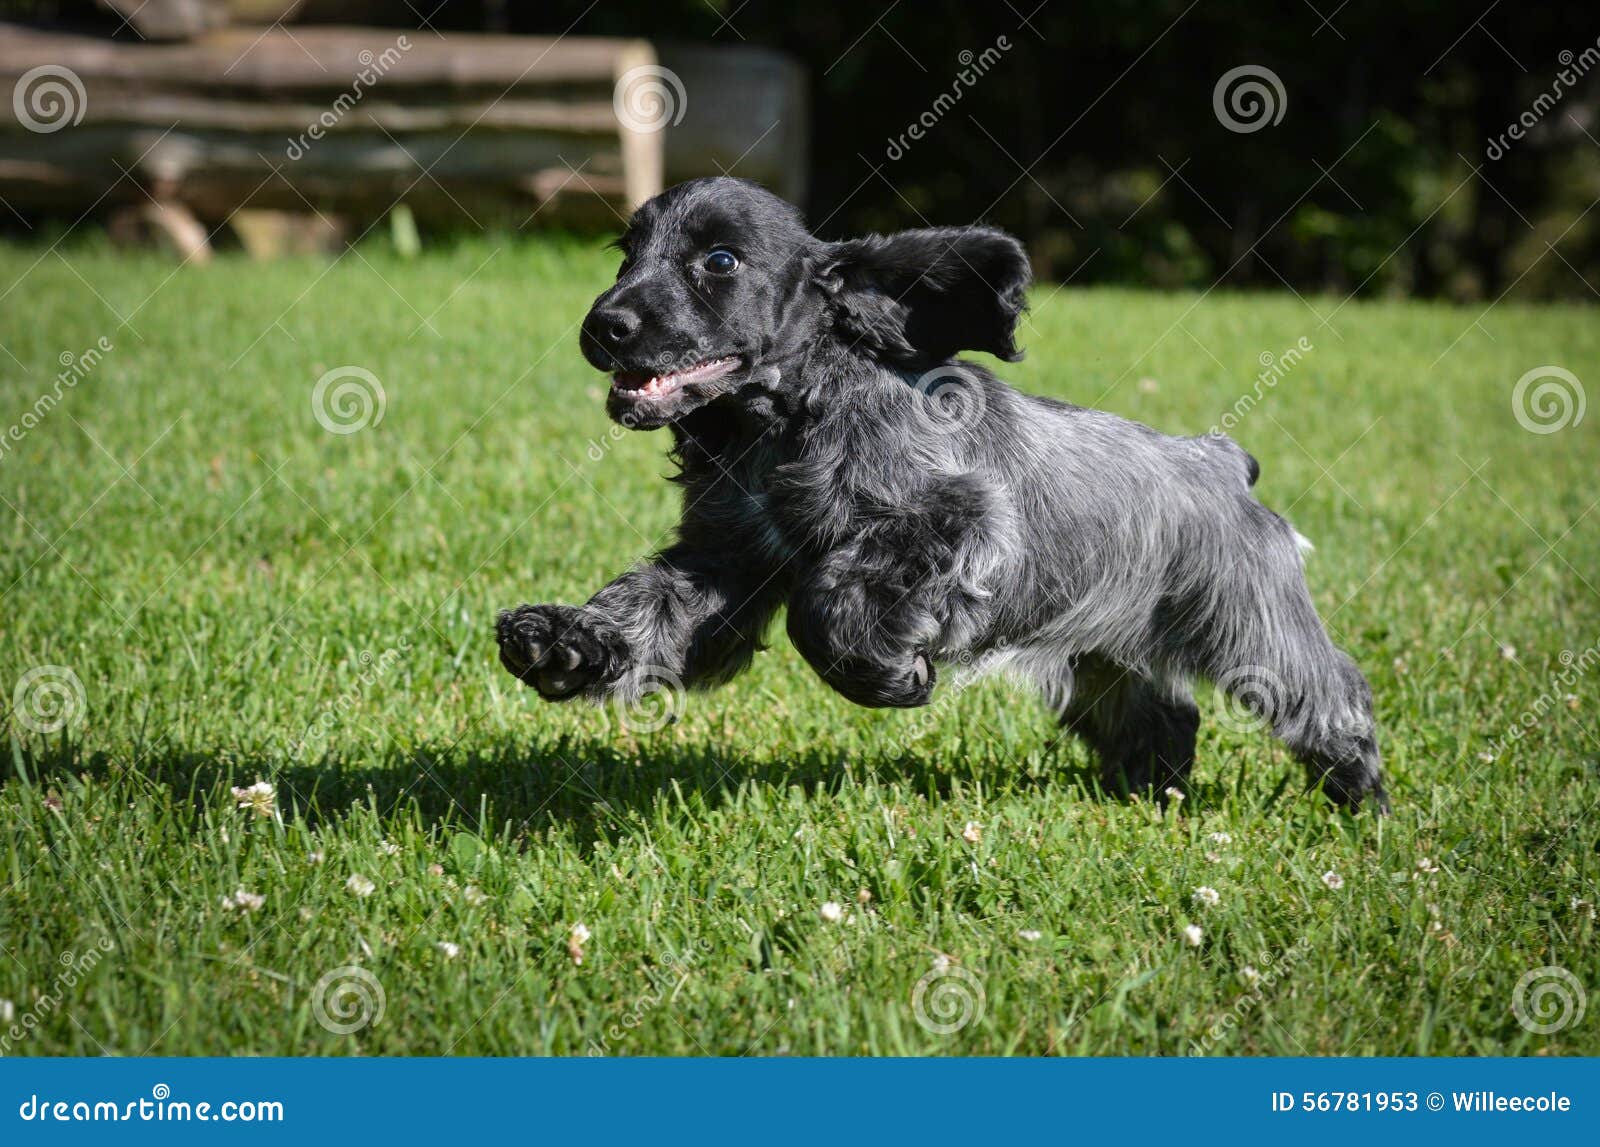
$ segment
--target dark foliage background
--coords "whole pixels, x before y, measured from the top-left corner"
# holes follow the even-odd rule
[[[1222,284],[1472,298],[1597,296],[1600,287],[1600,65],[1594,66],[1496,160],[1487,145],[1555,86],[1567,52],[1575,74],[1600,43],[1600,7],[1571,0],[1542,4],[1348,0],[992,0],[869,0],[865,3],[798,3],[793,0],[445,0],[373,0],[365,15],[380,22],[433,28],[641,36],[779,48],[802,60],[810,72],[813,98],[812,183],[807,210],[828,234],[985,219],[1025,236],[1044,277],[1176,286]],[[1241,64],[1265,65],[1281,78],[1288,100],[1282,122],[1248,135],[1227,131],[1212,110],[1212,90],[1223,73]],[[955,83],[963,52],[981,53],[1003,36],[1011,46],[927,135],[891,161],[887,146]],[[73,4],[34,4],[40,14],[71,12]]]

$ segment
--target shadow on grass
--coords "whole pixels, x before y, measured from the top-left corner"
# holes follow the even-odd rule
[[[666,733],[634,743],[565,737],[549,745],[509,738],[432,743],[344,757],[332,753],[314,762],[286,763],[281,754],[219,754],[166,745],[145,751],[132,762],[68,743],[25,747],[0,775],[16,777],[18,762],[29,780],[47,790],[54,779],[81,774],[98,783],[128,782],[162,788],[175,809],[189,808],[195,817],[232,801],[227,789],[264,779],[275,783],[283,816],[315,826],[344,819],[361,806],[385,818],[411,814],[425,828],[446,826],[519,842],[565,825],[586,849],[601,840],[612,843],[662,814],[691,817],[732,804],[777,810],[794,788],[809,796],[865,784],[897,785],[905,795],[943,800],[955,787],[981,787],[989,794],[1067,787],[1089,797],[1099,795],[1093,771],[1082,756],[1056,747],[1030,769],[1012,751],[1042,747],[970,742],[949,756],[920,752],[864,758],[818,748],[753,755],[715,742],[683,743]]]

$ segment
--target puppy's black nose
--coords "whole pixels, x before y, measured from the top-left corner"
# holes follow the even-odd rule
[[[629,343],[639,331],[641,324],[639,317],[631,311],[618,307],[610,307],[596,310],[590,314],[590,332],[596,339],[610,349],[621,349]]]

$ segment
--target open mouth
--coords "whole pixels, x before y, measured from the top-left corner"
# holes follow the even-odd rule
[[[653,374],[638,372],[619,372],[613,375],[612,392],[631,399],[649,399],[666,397],[692,384],[710,382],[733,373],[742,365],[742,359],[737,355],[706,360],[679,370]]]

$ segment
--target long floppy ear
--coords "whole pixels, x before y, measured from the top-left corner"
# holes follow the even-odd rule
[[[871,236],[832,245],[823,261],[818,281],[832,300],[836,327],[845,338],[888,362],[913,366],[942,361],[962,350],[984,351],[1010,362],[1023,357],[1013,341],[1016,323],[1025,306],[1025,291],[1031,279],[1030,264],[1020,242],[996,228],[975,227],[910,230],[887,236]]]

